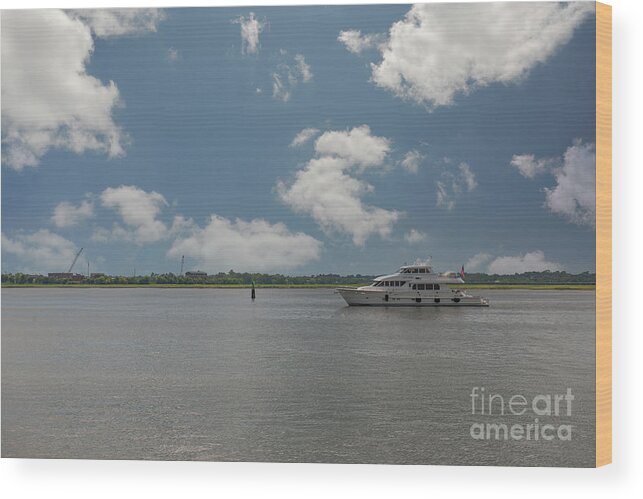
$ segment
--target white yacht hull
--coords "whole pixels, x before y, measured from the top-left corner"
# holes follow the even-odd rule
[[[389,307],[402,306],[407,307],[466,306],[489,307],[489,301],[479,296],[459,295],[450,292],[444,292],[432,293],[412,291],[390,292],[382,290],[377,290],[353,288],[337,288],[337,292],[341,295],[349,306],[380,306]]]

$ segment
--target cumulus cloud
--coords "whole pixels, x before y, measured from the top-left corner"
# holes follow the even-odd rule
[[[339,33],[338,40],[346,46],[347,50],[355,54],[359,54],[365,50],[377,47],[384,43],[386,40],[386,35],[377,33],[364,35],[363,36],[360,30],[346,30]]]
[[[265,23],[256,18],[254,12],[250,12],[248,16],[241,16],[232,22],[240,24],[240,33],[242,41],[242,46],[241,50],[243,55],[250,54],[257,54],[259,51],[259,36],[265,26]]]
[[[96,151],[115,157],[124,155],[123,145],[127,137],[113,120],[112,109],[120,104],[119,92],[114,81],[104,83],[88,73],[86,68],[94,49],[92,30],[99,36],[111,36],[148,30],[155,26],[160,14],[149,16],[142,15],[140,10],[128,10],[126,14],[118,14],[114,11],[65,11],[49,9],[3,11],[1,20],[2,70],[2,135],[3,163],[16,170],[38,165],[42,156],[51,148],[68,150],[77,153]]]
[[[26,166],[35,166],[49,148],[63,148],[78,153],[88,150],[100,151],[115,157],[123,154],[122,144],[123,132],[112,120],[112,108],[119,103],[119,93],[113,81],[106,84],[86,73],[86,64],[93,51],[93,42],[89,27],[59,10],[36,10],[8,11],[2,13],[2,83],[3,159],[10,167],[19,170]]]
[[[390,150],[390,140],[372,135],[369,127],[364,125],[345,131],[328,131],[321,135],[315,142],[316,157],[310,160],[303,169],[298,171],[293,182],[289,185],[283,182],[278,182],[277,191],[282,200],[297,212],[311,215],[324,231],[342,233],[351,236],[354,244],[360,246],[364,244],[369,237],[375,234],[385,237],[389,235],[393,225],[400,217],[402,213],[365,204],[361,199],[365,194],[373,192],[373,186],[354,176],[362,173],[365,169],[382,166]]]
[[[299,147],[305,144],[314,137],[320,133],[320,130],[316,128],[305,128],[298,132],[297,134],[293,139],[289,146],[289,147],[293,148],[295,147]]]
[[[2,243],[2,251],[14,255],[22,262],[37,272],[66,271],[74,258],[77,250],[74,243],[57,234],[45,229],[41,229],[33,233],[19,233],[11,238],[2,233],[1,237]]]
[[[307,83],[311,81],[313,77],[312,68],[306,63],[304,55],[296,54],[292,60],[280,63],[272,74],[273,86],[273,98],[286,102],[290,100],[294,88],[301,83]],[[287,57],[288,52],[282,49],[280,53],[283,58]]]
[[[554,176],[558,185],[550,189],[545,188],[546,200],[546,205],[552,212],[563,216],[573,223],[580,225],[595,226],[596,210],[596,156],[594,144],[587,144],[577,141],[564,154],[562,167],[554,170]]]
[[[184,255],[197,259],[201,268],[211,272],[222,271],[239,267],[252,271],[262,272],[295,268],[320,258],[322,243],[314,238],[301,232],[293,233],[282,223],[272,224],[262,218],[249,221],[238,219],[233,221],[213,214],[206,226],[202,228],[195,225],[188,229],[189,233],[176,239],[167,254],[173,258]]]
[[[415,229],[412,229],[406,233],[405,233],[404,237],[405,241],[411,244],[419,243],[425,241],[427,238],[427,234],[423,232],[419,231]]]
[[[489,264],[488,271],[489,274],[499,274],[503,275],[528,272],[532,271],[537,272],[548,270],[553,271],[562,271],[564,267],[557,263],[547,261],[543,251],[537,250],[523,255],[513,256],[505,256],[496,258]]]
[[[425,157],[416,150],[411,150],[406,153],[400,164],[407,172],[414,174],[418,173],[420,164]]]
[[[57,227],[64,228],[71,227],[77,225],[83,221],[94,216],[94,205],[92,201],[88,200],[83,200],[78,207],[68,202],[60,202],[55,208],[51,220]]]
[[[534,178],[537,174],[546,173],[551,174],[557,183],[553,188],[544,188],[545,196],[545,205],[551,212],[564,217],[570,222],[578,225],[595,226],[596,206],[595,194],[596,190],[596,161],[595,144],[576,140],[565,152],[562,158],[536,159],[534,155],[525,154],[513,156],[511,165],[517,168],[526,178]]]
[[[165,18],[165,14],[162,10],[153,8],[148,9],[144,8],[125,8],[121,9],[79,9],[66,11],[71,17],[81,19],[85,24],[89,26],[95,35],[103,38],[135,34],[140,34],[148,32],[155,32],[159,22]]]
[[[483,267],[493,259],[492,255],[485,253],[478,253],[469,259],[465,265],[465,269],[473,271],[479,271],[483,269]]]
[[[551,57],[558,48],[570,40],[574,31],[596,8],[589,2],[558,3],[554,2],[490,2],[469,4],[419,4],[412,7],[404,18],[391,26],[386,41],[380,44],[381,62],[371,64],[373,82],[397,96],[431,108],[452,104],[456,94],[468,94],[473,90],[496,82],[506,84],[517,83],[524,79],[531,69]],[[351,52],[359,52],[370,45],[368,38],[355,31],[340,33],[340,39]]]
[[[125,227],[115,224],[111,231],[104,229],[98,229],[92,238],[97,241],[105,241],[115,239],[127,240],[140,244],[155,242],[164,238],[168,235],[168,228],[163,222],[157,219],[163,207],[168,204],[163,195],[154,191],[147,192],[135,186],[122,185],[118,187],[105,189],[100,195],[100,199],[103,206],[115,210],[121,217]]]
[[[444,170],[441,175],[441,179],[436,182],[436,205],[440,208],[451,210],[455,207],[457,198],[464,192],[470,192],[476,189],[477,183],[474,173],[468,164],[463,162],[459,164],[455,171],[450,170]]]
[[[384,137],[372,136],[370,128],[367,124],[345,131],[327,131],[318,138],[315,143],[315,152],[320,156],[330,156],[342,158],[348,161],[350,164],[359,166],[363,168],[381,165],[390,151],[390,140]]]

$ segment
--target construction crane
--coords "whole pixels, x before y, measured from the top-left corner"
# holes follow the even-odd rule
[[[73,268],[77,261],[79,257],[83,250],[82,246],[75,256],[71,264],[67,273],[71,273]]]

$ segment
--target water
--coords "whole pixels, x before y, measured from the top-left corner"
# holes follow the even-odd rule
[[[491,299],[491,308],[350,308],[330,289],[259,289],[256,302],[249,301],[250,290],[216,289],[6,289],[2,290],[2,457],[371,463],[404,463],[551,466],[593,466],[594,447],[594,293],[585,291],[481,291]],[[541,423],[572,424],[572,441],[474,440],[470,435],[471,424],[484,422],[533,423],[534,414],[510,418],[472,415],[470,393],[475,386],[504,396],[564,393],[569,386],[575,396],[572,416],[540,417]]]

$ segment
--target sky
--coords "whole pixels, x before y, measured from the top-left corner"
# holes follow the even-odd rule
[[[184,255],[185,270],[266,272],[299,275],[325,273],[382,275],[404,264],[431,257],[435,269],[507,273],[544,270],[595,271],[595,10],[592,2],[552,3],[512,3],[95,10],[2,11],[2,272],[66,272],[79,248],[85,248],[75,270],[125,275],[178,272]]]

